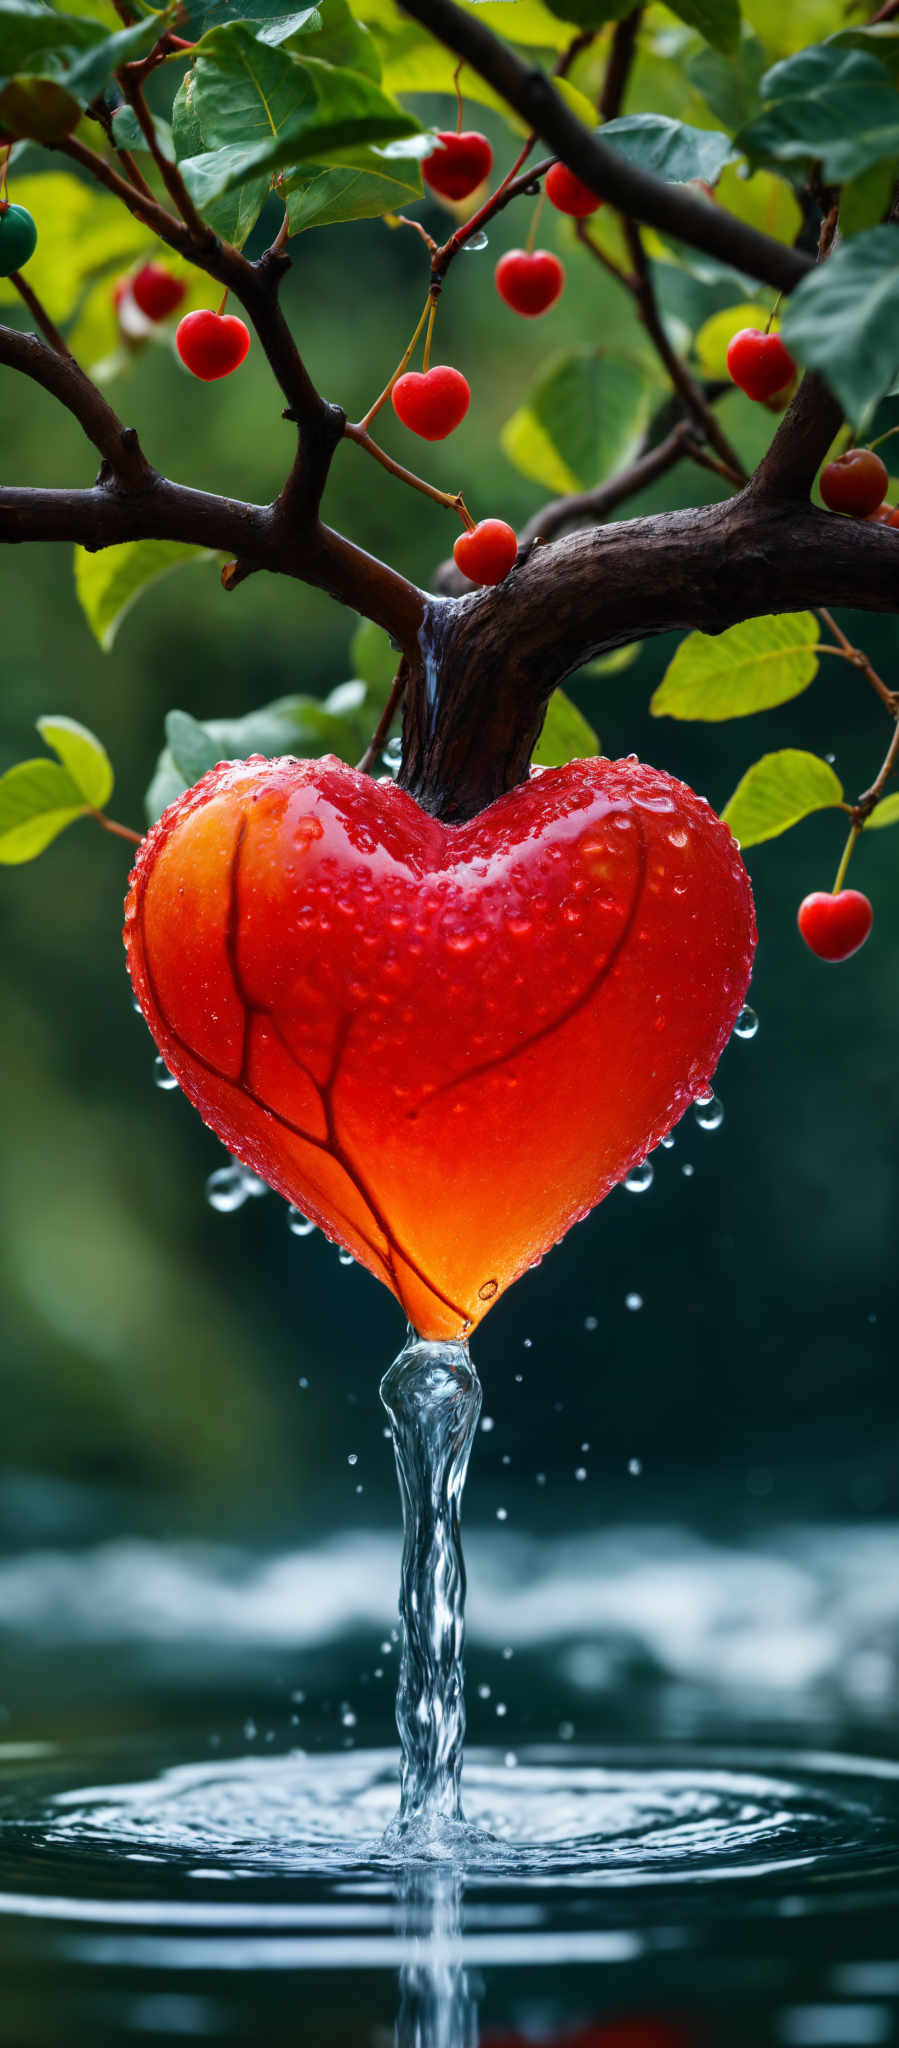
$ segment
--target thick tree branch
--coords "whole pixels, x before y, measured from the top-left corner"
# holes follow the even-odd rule
[[[832,515],[750,489],[722,504],[601,526],[538,549],[497,588],[454,600],[432,600],[423,627],[429,690],[420,667],[411,672],[406,696],[404,765],[399,780],[428,810],[441,817],[466,818],[524,779],[551,691],[565,676],[599,653],[633,639],[673,630],[696,629],[713,634],[747,617],[830,604],[899,613],[899,542],[890,529]]]
[[[631,13],[616,23],[599,105],[600,119],[605,123],[617,117],[621,111],[624,95],[636,48],[636,42],[643,6],[638,4]]]
[[[427,28],[437,39],[475,69],[569,167],[599,195],[630,216],[788,293],[813,266],[811,258],[753,229],[721,207],[708,205],[683,186],[675,186],[628,163],[570,113],[543,70],[526,64],[481,22],[449,0],[401,0],[402,10]]]
[[[843,422],[843,411],[821,378],[810,371],[803,378],[797,394],[782,419],[770,446],[752,480],[751,490],[766,499],[799,500],[807,498],[824,457]]]

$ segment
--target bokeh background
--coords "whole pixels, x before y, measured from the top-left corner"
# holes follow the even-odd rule
[[[473,1626],[484,1657],[511,1625],[515,1591],[543,1572],[563,1599],[568,1662],[518,1691],[517,1732],[611,1703],[621,1654],[665,1666],[662,1611],[670,1601],[720,1676],[728,1627],[752,1684],[818,1688],[886,1711],[899,1628],[888,1525],[897,1508],[895,1257],[899,894],[892,832],[869,836],[851,874],[876,904],[874,936],[859,957],[836,969],[813,960],[796,936],[796,905],[809,888],[829,887],[842,844],[841,821],[826,815],[749,854],[762,934],[751,998],[761,1020],[758,1037],[727,1049],[718,1075],[726,1122],[708,1134],[688,1115],[644,1195],[620,1190],[490,1314],[475,1342],[487,1413],[469,1475]],[[274,1195],[220,1216],[204,1200],[204,1182],[225,1155],[183,1099],[153,1086],[153,1045],[131,1005],[120,940],[128,849],[81,824],[33,865],[2,872],[0,1277],[3,1387],[0,1624],[13,1632],[0,1698],[18,1728],[49,1722],[61,1707],[35,1685],[44,1637],[110,1632],[143,1609],[149,1634],[233,1683],[235,1726],[255,1714],[262,1667],[286,1718],[297,1671],[354,1625],[368,1644],[394,1602],[399,1517],[377,1381],[403,1339],[395,1302],[318,1237],[295,1239]],[[214,564],[180,570],[133,609],[108,656],[93,641],[75,599],[70,550],[41,546],[0,552],[4,645],[0,768],[37,750],[32,723],[42,711],[71,713],[102,735],[118,771],[113,814],[135,825],[172,706],[201,717],[237,715],[288,691],[326,692],[351,674],[352,616],[301,585],[255,578],[226,598]],[[498,302],[491,270],[524,226],[507,215],[492,225],[489,249],[460,258],[440,309],[437,354],[470,375],[473,409],[450,443],[427,451],[428,474],[486,512],[521,522],[544,498],[499,452],[499,432],[552,343],[627,341],[632,316],[600,269],[578,255],[563,223],[543,224],[569,262],[568,293],[544,322],[522,323]],[[613,755],[636,751],[723,804],[748,763],[770,747],[797,744],[833,756],[850,794],[869,783],[888,737],[880,704],[850,667],[829,662],[808,694],[775,712],[714,727],[651,720],[647,704],[676,641],[649,641],[624,673],[574,677],[569,687]],[[358,416],[395,361],[421,304],[421,248],[414,235],[371,223],[301,238],[284,297],[314,379]],[[154,344],[110,393],[159,466],[195,485],[265,501],[279,488],[291,437],[258,348],[234,383],[200,386]],[[451,545],[451,521],[348,448],[338,454],[325,510],[333,522],[425,583]],[[5,375],[4,475],[20,483],[86,482],[93,472],[75,426],[44,394]],[[74,1713],[91,1716],[130,1678],[73,1654],[62,1689]],[[683,468],[625,509],[634,513],[715,496],[716,478]],[[845,616],[888,680],[898,675],[895,621]],[[721,413],[748,461],[773,425],[736,392]],[[358,1732],[389,1727],[389,1683],[371,1680]],[[658,1574],[679,1530],[685,1577],[665,1594]],[[272,1583],[265,1562],[303,1554],[320,1565]],[[540,1651],[533,1609],[521,1609],[516,1654]],[[240,1643],[265,1647],[261,1666],[241,1661]],[[863,1662],[847,1678],[846,1629]],[[239,1612],[212,1591],[240,1584]],[[884,1588],[875,1616],[857,1597]],[[386,443],[409,455],[392,420]]]

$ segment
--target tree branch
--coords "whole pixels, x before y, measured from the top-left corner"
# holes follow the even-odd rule
[[[636,40],[642,13],[642,3],[616,24],[599,104],[600,119],[604,124],[620,114],[627,82],[635,52]]]
[[[811,258],[746,225],[722,207],[708,205],[683,186],[675,186],[629,163],[571,114],[543,70],[526,64],[481,22],[449,0],[401,0],[402,9],[480,74],[584,183],[623,212],[788,293],[813,266]]]

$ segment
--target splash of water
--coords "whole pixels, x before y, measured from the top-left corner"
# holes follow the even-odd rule
[[[461,1805],[461,1772],[465,1725],[463,1667],[465,1575],[460,1536],[460,1504],[471,1447],[481,1406],[481,1387],[464,1343],[424,1341],[410,1330],[408,1341],[382,1381],[380,1393],[390,1421],[403,1510],[404,1540],[400,1600],[403,1640],[395,1711],[401,1746],[401,1802],[393,1836],[422,1853],[445,1853],[464,1824]]]

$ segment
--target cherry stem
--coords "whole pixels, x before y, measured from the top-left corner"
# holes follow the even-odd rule
[[[769,334],[774,320],[777,315],[783,296],[783,292],[779,292],[771,309],[768,315],[764,331],[765,335]]]
[[[899,426],[896,426],[886,431],[867,444],[868,448],[873,450],[899,432]]]
[[[832,892],[835,896],[842,890],[852,852],[862,829],[860,825],[853,824],[850,831],[837,872]]]
[[[217,317],[221,317],[224,313],[227,302],[228,294],[228,290],[226,289],[221,302],[217,310]]]
[[[469,530],[473,530],[475,524],[467,510],[461,492],[453,493],[440,490],[400,464],[376,443],[369,434],[364,421],[357,424],[347,422],[344,428],[344,437],[363,449],[376,460],[392,475],[446,508],[456,511]]]
[[[135,844],[140,844],[144,835],[120,823],[109,818],[104,812],[91,808],[90,814],[106,832],[129,841]]]
[[[382,749],[405,691],[408,673],[407,658],[403,657],[400,662],[387,699],[371,739],[363,755],[357,764],[357,772],[369,773],[378,754]]]
[[[819,651],[842,655],[863,674],[882,700],[891,716],[896,717],[896,698],[873,667],[869,659],[862,650],[855,647],[828,609],[819,605],[818,614],[823,623],[833,635],[837,645],[831,648],[825,642]]]
[[[460,75],[465,65],[461,60],[455,69],[453,77],[457,100],[457,134],[462,134],[463,104],[460,86]]]
[[[545,192],[541,190],[534,207],[526,244],[526,250],[528,254],[533,254],[537,232],[545,203]]]
[[[444,245],[435,252],[432,258],[432,269],[436,278],[442,279],[448,265],[463,246],[505,203],[505,197],[509,188],[534,148],[536,135],[531,133],[511,168],[489,199],[464,223],[459,227]],[[548,163],[542,166],[539,175],[548,167]]]
[[[427,375],[430,365],[430,354],[433,330],[437,307],[437,297],[433,296],[430,302],[423,354],[423,371]]]
[[[381,393],[358,424],[358,433],[365,434],[371,423],[389,399],[392,389],[405,370],[412,356],[420,334],[431,312],[433,301],[432,294],[429,292],[424,308],[404,354]]]

